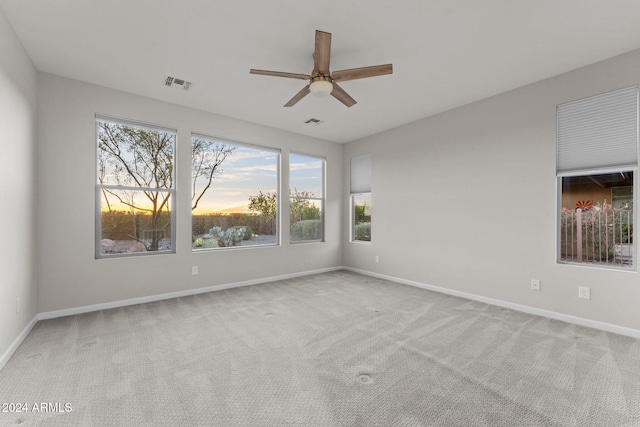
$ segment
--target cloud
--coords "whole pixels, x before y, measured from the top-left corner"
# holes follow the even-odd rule
[[[301,163],[291,163],[290,166],[290,170],[294,171],[301,170],[320,169],[322,166],[322,161],[319,160],[317,161]]]
[[[238,168],[236,170],[250,173],[256,171],[263,171],[276,172],[277,170],[277,165],[275,164],[267,164],[263,165],[259,165],[249,166]]]

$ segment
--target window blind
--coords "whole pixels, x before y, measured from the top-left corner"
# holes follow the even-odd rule
[[[371,154],[365,154],[357,156],[351,158],[351,194],[358,193],[366,193],[371,192]]]
[[[581,170],[604,170],[614,167],[637,167],[638,147],[638,86],[634,86],[559,105],[557,109],[557,170],[558,174]]]

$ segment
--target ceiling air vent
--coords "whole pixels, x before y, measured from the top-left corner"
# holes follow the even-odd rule
[[[165,81],[165,85],[168,86],[173,86],[180,87],[185,91],[189,90],[190,87],[192,83],[188,81],[170,76],[168,76]]]
[[[306,121],[305,120],[305,124],[311,124],[317,126],[323,123],[323,121],[315,118],[311,118]]]

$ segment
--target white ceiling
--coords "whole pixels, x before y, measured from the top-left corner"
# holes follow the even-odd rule
[[[0,0],[0,8],[4,11],[38,70],[332,141],[347,142],[447,110],[595,62],[640,48],[640,0],[328,0],[318,1],[296,0]],[[335,99],[308,96],[290,109],[282,106],[305,85],[306,81],[248,74],[250,68],[309,74],[313,68],[314,30],[332,32],[331,71],[392,62],[394,74],[341,83],[341,87],[359,102],[349,109]],[[189,92],[163,85],[168,74],[194,82]],[[325,121],[319,126],[303,124],[309,117]]]

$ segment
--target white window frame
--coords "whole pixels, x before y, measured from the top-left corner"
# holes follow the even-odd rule
[[[372,192],[364,192],[360,193],[354,193],[350,195],[350,243],[367,244],[371,244],[372,236],[370,236],[370,240],[362,240],[356,239],[356,233],[355,210],[355,199],[356,197],[368,195],[371,201],[371,205],[370,209],[372,209],[373,201]],[[369,223],[372,228],[372,220]]]
[[[172,254],[176,252],[176,189],[177,185],[176,180],[176,157],[178,142],[177,129],[170,128],[158,125],[142,122],[96,114],[95,117],[95,151],[94,156],[96,164],[95,175],[96,182],[95,191],[95,258],[100,259],[168,254]],[[152,130],[160,132],[170,133],[174,135],[172,178],[173,188],[126,186],[111,184],[100,184],[98,176],[98,158],[99,150],[98,146],[99,122],[105,122],[117,125],[128,126]],[[171,246],[170,250],[138,252],[128,253],[116,253],[102,254],[102,194],[103,190],[146,191],[168,192],[169,196],[168,208],[170,213]]]
[[[246,250],[250,249],[276,247],[281,246],[281,236],[282,232],[281,215],[281,195],[282,191],[281,174],[281,170],[282,154],[280,149],[244,142],[214,136],[204,133],[192,132],[189,144],[193,144],[193,138],[200,138],[244,148],[274,153],[277,157],[276,162],[276,216],[274,220],[276,228],[276,242],[272,243],[256,245],[246,245],[211,248],[191,248],[192,253],[208,252],[209,251],[216,252],[228,250]],[[193,213],[191,210],[190,215],[191,220],[189,224],[193,224]]]
[[[371,189],[372,165],[372,157],[371,153],[364,153],[350,158],[350,183],[349,214],[350,218],[349,223],[349,229],[350,235],[349,240],[351,243],[370,244],[372,240],[372,232],[369,240],[356,240],[356,234],[355,211],[355,198],[359,196],[368,195],[373,206],[373,197]],[[371,227],[373,226],[370,220]]]
[[[594,263],[565,260],[562,259],[562,214],[563,178],[570,177],[584,177],[603,174],[626,172],[633,172],[633,207],[632,211],[633,221],[632,227],[636,231],[638,220],[638,209],[637,205],[638,195],[638,167],[626,167],[586,170],[579,170],[557,174],[557,198],[556,212],[557,218],[556,241],[556,262],[559,264],[568,265],[591,268],[596,268],[634,272],[638,272],[638,249],[637,238],[632,241],[632,253],[633,255],[631,267],[618,266],[614,264],[604,263]],[[608,203],[612,203],[611,199]]]
[[[314,155],[312,155],[290,151],[289,156],[289,212],[291,212],[291,201],[295,199],[303,200],[316,201],[320,201],[320,214],[321,234],[319,239],[301,240],[292,240],[290,234],[289,242],[292,244],[325,242],[325,221],[326,177],[326,158]],[[296,155],[321,161],[321,183],[322,187],[320,197],[297,197],[291,194],[291,156],[296,156]]]

